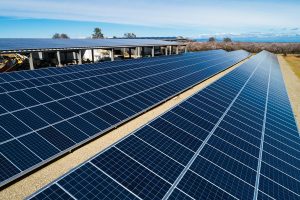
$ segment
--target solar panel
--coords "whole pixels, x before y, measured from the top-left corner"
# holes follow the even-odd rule
[[[232,52],[216,51],[209,51],[205,52],[151,59],[134,60],[130,61],[82,65],[67,68],[55,68],[0,74],[0,86],[1,90],[0,95],[0,158],[4,164],[0,168],[0,186],[42,165],[111,129],[175,95],[246,58],[249,54],[243,51]],[[7,166],[11,172],[7,174]]]
[[[174,58],[177,59],[183,59],[188,58],[194,53],[187,53],[185,54],[160,57],[134,59],[111,62],[105,62],[93,64],[72,65],[65,68],[50,67],[39,69],[18,71],[20,72],[1,73],[0,80],[1,87],[0,91],[3,92],[12,90],[17,88],[20,89],[28,87],[34,87],[45,84],[50,84],[56,82],[65,81],[72,77],[77,78],[81,78],[95,76],[94,72],[99,73],[100,69],[102,74],[109,73],[113,73],[131,70],[137,68],[141,68],[145,64],[150,64],[154,66],[159,65],[161,61],[166,61],[163,63],[167,64],[169,60],[172,62]],[[211,51],[206,51],[199,54],[199,56],[217,55],[221,56],[226,54],[226,51],[220,50],[213,50]],[[241,53],[243,51],[238,51]],[[16,81],[23,81],[19,82]]]
[[[52,199],[53,194],[57,197],[67,197],[75,199],[112,199],[120,194],[123,198],[158,199],[299,199],[300,191],[299,152],[300,142],[299,133],[297,129],[280,69],[276,56],[265,51],[258,54],[242,65],[199,92],[100,153],[47,186],[30,197],[30,199]]]
[[[10,39],[11,38],[2,38],[0,41],[0,51],[7,51],[30,50],[53,49],[76,49],[81,48],[85,49],[86,48],[100,48],[125,47],[148,46],[156,46],[175,45],[179,45],[182,43],[151,39],[69,39],[65,40],[53,39],[37,39],[17,38],[19,39],[14,38]]]

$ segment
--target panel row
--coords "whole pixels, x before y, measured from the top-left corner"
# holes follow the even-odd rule
[[[184,60],[189,60],[197,57],[217,55],[221,56],[227,53],[223,51],[203,51],[205,52],[184,54],[164,57],[146,58],[129,60],[112,62],[106,62],[91,64],[75,65],[64,68],[56,68],[56,67],[41,69],[0,74],[0,86],[1,90],[10,91],[13,89],[21,89],[25,87],[35,87],[40,86],[44,84],[51,84],[71,80],[77,79],[81,79],[87,77],[92,77],[96,75],[101,75],[115,73],[123,71],[139,69],[145,67],[151,66],[155,66],[159,64],[170,63],[176,62]]]
[[[300,139],[293,112],[290,105],[279,64],[277,59],[274,54],[271,59],[272,66],[271,71],[270,78],[269,95],[267,108],[265,137],[263,147],[259,189],[270,196],[276,199],[299,199],[300,197]]]
[[[60,98],[63,94],[67,95],[67,90],[52,90],[48,88],[47,96],[52,98],[51,102],[46,102],[32,106],[32,105],[0,115],[0,127],[1,133],[0,142],[0,156],[7,167],[1,167],[0,175],[1,185],[45,163],[94,138],[152,107],[179,93],[188,88],[224,70],[245,58],[246,54],[243,52],[233,52],[224,57],[206,61],[199,57],[200,62],[179,66],[176,64],[168,66],[169,70],[165,71],[164,67],[161,68],[162,72],[156,73],[156,70],[153,75],[138,78],[131,81],[126,81],[122,83],[113,84],[105,88],[97,88],[87,92],[76,94],[69,93],[72,96]],[[92,88],[92,83],[87,85]],[[131,76],[130,72],[127,76]]]
[[[50,191],[56,184],[60,186],[75,198],[82,199],[90,195],[88,191],[83,191],[82,186],[78,185],[76,189],[70,182],[79,173],[84,173],[88,171],[86,168],[93,166],[92,173],[103,174],[127,189],[122,195],[133,194],[142,199],[253,199],[255,188],[261,140],[264,118],[248,112],[244,108],[254,107],[259,103],[258,114],[264,116],[268,84],[269,71],[263,67],[269,63],[270,54],[260,53],[247,62],[185,101],[146,125],[140,129],[85,163],[81,166],[42,190],[31,198],[36,199],[44,199],[44,195]],[[89,179],[90,175],[83,175],[76,181],[83,182]],[[102,195],[97,189],[93,194],[96,198]],[[102,185],[100,191],[107,191],[108,187]],[[259,196],[269,196],[263,192],[259,192]],[[253,96],[254,101],[246,101]]]

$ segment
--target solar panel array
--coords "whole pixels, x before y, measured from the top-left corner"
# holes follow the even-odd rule
[[[299,155],[300,139],[277,59],[274,55],[264,51],[252,58],[247,62],[207,87],[122,140],[113,145],[35,194],[29,199],[166,199],[299,199],[300,189]]]
[[[62,49],[83,48],[102,47],[106,48],[113,47],[125,47],[146,46],[154,46],[175,45],[179,45],[179,43],[153,39],[70,39],[66,40],[50,39],[27,39],[21,38],[17,39],[13,38],[2,38],[0,41],[0,51],[9,51],[28,50],[51,49]]]
[[[223,51],[210,51],[206,52],[149,59],[134,60],[122,62],[112,62],[82,65],[66,68],[50,68],[39,70],[0,74],[0,162],[0,186],[44,164],[128,120],[175,95],[180,92],[246,58],[249,54],[244,51],[239,51],[230,53]]]

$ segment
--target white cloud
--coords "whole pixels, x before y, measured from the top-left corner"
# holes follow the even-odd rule
[[[105,22],[148,26],[189,28],[194,27],[216,28],[228,27],[232,28],[239,27],[297,27],[299,24],[299,14],[300,5],[291,6],[289,5],[285,6],[273,4],[269,7],[264,4],[259,5],[256,3],[240,3],[240,1],[236,1],[236,5],[228,5],[225,3],[219,3],[215,0],[197,2],[189,0],[185,1],[179,0],[172,1],[144,0],[137,1],[123,0],[116,1],[110,0],[91,0],[89,1],[77,0],[0,0],[0,15],[27,18],[35,18],[58,19],[82,21],[88,21]],[[281,9],[279,13],[277,9]]]

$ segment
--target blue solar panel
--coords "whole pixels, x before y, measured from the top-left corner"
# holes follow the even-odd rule
[[[249,54],[243,50],[229,53],[224,51],[206,51],[208,52],[195,53],[165,57],[118,62],[82,65],[65,68],[51,68],[22,72],[0,74],[1,79],[0,88],[4,85],[10,85],[17,83],[12,87],[2,87],[5,91],[1,93],[0,112],[0,127],[1,132],[0,145],[1,153],[23,172],[16,172],[12,177],[0,179],[2,185],[33,169],[70,150],[113,128],[135,116],[221,71],[246,58]],[[25,151],[23,153],[13,149],[19,147]],[[0,168],[0,173],[5,173],[6,169]],[[28,160],[26,155],[30,157]]]
[[[194,199],[200,199],[215,200],[219,199],[230,200],[235,198],[226,192],[202,177],[190,171],[189,170],[181,180],[177,187],[174,191],[179,190],[183,192],[184,191],[188,191],[188,195]],[[170,195],[169,200],[172,196],[174,192],[173,191]]]
[[[169,198],[171,200],[190,200],[194,198],[192,198],[186,194],[181,191],[177,189],[175,190],[174,191]]]
[[[31,50],[50,49],[74,49],[83,48],[81,49],[90,48],[98,48],[103,47],[101,48],[118,47],[126,47],[147,46],[153,46],[180,45],[180,43],[153,39],[70,39],[66,40],[48,39],[26,39],[28,38],[20,39],[15,38],[11,39],[7,38],[8,39],[0,39],[0,52],[3,51]]]
[[[264,51],[251,59],[247,62],[183,102],[118,142],[84,163],[71,172],[55,181],[55,185],[61,182],[72,184],[71,180],[65,177],[76,177],[76,171],[89,172],[85,168],[91,165],[95,167],[92,172],[99,176],[105,174],[104,180],[110,178],[125,188],[133,194],[142,199],[299,199],[300,195],[299,151],[300,139],[277,60],[274,55]],[[78,192],[83,190],[84,185],[72,190],[67,187],[62,188],[71,194],[80,192],[80,198],[87,198],[88,191]],[[283,117],[273,123],[273,114],[267,111],[269,107],[278,112],[284,112],[288,117]],[[35,198],[45,193],[54,184],[50,184],[30,197]],[[109,186],[104,185],[96,189],[108,190]],[[81,179],[88,180],[89,176],[84,175]],[[255,113],[247,111],[255,109]]]
[[[171,182],[175,181],[177,177],[183,169],[183,166],[177,162],[165,155],[161,154],[159,150],[154,149],[150,146],[145,145],[145,143],[138,138],[133,136],[131,136],[122,143],[119,143],[116,147],[117,149],[123,153],[124,153],[129,157],[137,161],[167,181]],[[154,163],[150,162],[153,160],[158,160],[159,162]]]
[[[76,176],[70,176],[66,177],[66,180],[63,180],[57,183],[64,188],[68,188],[74,195],[74,197],[80,199],[84,198],[93,199],[123,199],[125,200],[138,199],[136,196],[128,191],[123,187],[117,183],[111,178],[107,177],[104,173],[95,173],[96,165],[88,164],[82,167],[85,170],[79,170],[75,172]],[[103,186],[109,186],[110,190],[102,190]],[[83,185],[86,187],[82,190],[77,190]],[[70,184],[69,180],[75,183],[74,184]]]
[[[73,200],[74,198],[72,197],[61,188],[57,185],[54,185],[46,189],[45,192],[42,194],[37,195],[34,199],[49,199],[66,200]]]

